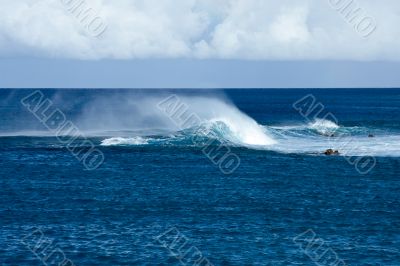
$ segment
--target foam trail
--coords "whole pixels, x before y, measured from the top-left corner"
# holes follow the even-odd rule
[[[341,156],[373,156],[396,157],[400,156],[400,136],[379,136],[372,139],[365,137],[353,137],[349,136],[344,138],[335,140],[335,139],[328,140],[323,137],[289,137],[270,147],[271,150],[283,153],[310,154],[318,154],[322,155],[326,149],[331,148],[339,151]]]
[[[276,127],[269,127],[270,131],[278,141],[275,145],[271,146],[269,150],[285,153],[310,154],[322,154],[327,149],[339,150],[341,156],[385,156],[396,157],[400,156],[400,135],[396,132],[387,132],[380,130],[362,127],[348,127],[340,126],[329,120],[319,120],[303,125],[291,125]],[[374,132],[374,137],[369,137],[371,132]]]
[[[318,133],[319,134],[325,135],[329,133],[333,133],[341,127],[332,121],[323,119],[315,119],[315,120],[306,124],[293,125],[277,126],[271,126],[272,129],[284,130],[289,131],[295,131],[310,130]]]

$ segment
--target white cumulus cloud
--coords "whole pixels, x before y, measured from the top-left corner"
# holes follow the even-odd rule
[[[262,60],[400,60],[400,2],[395,0],[207,0],[13,0],[0,0],[0,57],[29,56],[59,58],[89,59],[184,58],[216,58]]]

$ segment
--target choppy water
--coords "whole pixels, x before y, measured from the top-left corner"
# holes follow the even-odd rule
[[[197,264],[206,265],[206,260],[215,265],[332,265],[312,248],[302,249],[294,239],[309,229],[325,242],[321,250],[333,249],[339,261],[351,265],[398,265],[400,261],[400,157],[400,90],[267,90],[197,91],[43,90],[43,99],[51,99],[51,106],[32,113],[28,110],[36,101],[21,101],[34,90],[0,90],[0,181],[2,188],[0,199],[0,221],[2,228],[0,235],[0,261],[5,265],[39,265],[43,262],[52,266],[50,252],[56,246],[76,265],[165,265],[194,264],[188,259],[190,247],[196,247],[201,253]],[[70,135],[58,135],[41,124],[57,107],[81,132],[72,144],[83,152],[74,157],[69,144]],[[88,170],[78,157],[93,148],[98,149],[104,157],[104,162],[94,170]],[[310,101],[297,101],[310,93],[315,97],[314,105],[320,103],[326,107],[317,115],[317,108],[307,116],[298,111],[310,106]],[[173,245],[168,232],[172,227],[188,239],[187,245]],[[54,241],[47,250],[32,237],[39,233],[48,241]],[[329,148],[340,151],[338,156],[324,156],[324,151]]]

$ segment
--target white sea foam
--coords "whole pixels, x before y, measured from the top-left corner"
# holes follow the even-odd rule
[[[318,133],[323,134],[328,134],[333,132],[340,127],[333,121],[322,119],[316,119],[316,120],[308,124],[308,126],[309,128],[317,131]]]
[[[275,140],[269,135],[268,131],[260,125],[252,118],[238,109],[235,105],[215,99],[208,99],[209,103],[202,106],[195,106],[200,116],[207,123],[212,126],[219,126],[222,131],[222,137],[231,142],[241,145],[266,146],[274,144]],[[211,104],[212,109],[205,108],[203,107]]]
[[[234,144],[242,145],[259,146],[266,146],[274,144],[276,142],[268,133],[267,129],[264,128],[249,117],[223,117],[212,119],[208,124],[209,129],[215,131],[219,135],[222,140],[225,140]]]
[[[187,126],[194,127],[203,127],[204,131],[210,130],[214,132],[221,140],[225,140],[234,144],[240,145],[263,146],[271,145],[275,143],[274,139],[269,135],[267,131],[252,118],[237,108],[232,102],[218,98],[194,97],[180,96],[180,102],[188,106],[187,114],[192,114],[199,118],[199,124],[195,125],[191,124]],[[179,126],[186,126],[182,122]],[[202,130],[195,132],[198,134],[202,132]],[[186,128],[179,128],[180,130],[184,130]],[[179,115],[175,120],[179,120]]]
[[[294,130],[292,131],[299,130],[307,130],[307,129],[315,131],[319,133],[320,134],[326,134],[334,131],[340,128],[341,127],[334,122],[329,120],[321,119],[315,119],[315,120],[306,124],[285,125],[277,126],[272,126],[269,128],[275,129],[289,131]]]
[[[143,145],[148,144],[148,139],[147,139],[140,137],[127,138],[117,137],[112,137],[114,138],[109,138],[102,141],[101,144],[103,146],[112,146],[131,145]]]
[[[347,133],[342,135],[338,134],[334,137],[328,137],[324,135],[314,135],[306,130],[299,132],[297,128],[294,132],[290,130],[274,133],[274,137],[278,142],[267,149],[284,153],[317,154],[323,154],[324,150],[331,149],[338,150],[342,156],[400,156],[400,136],[393,134],[379,134],[372,138],[368,137],[366,133],[362,135],[357,130],[355,135],[351,133],[358,128],[339,128]]]

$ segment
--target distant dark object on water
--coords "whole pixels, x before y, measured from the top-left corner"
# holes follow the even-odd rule
[[[368,136],[369,138],[373,138],[376,137],[372,134],[369,134]]]
[[[331,133],[324,133],[321,135],[328,137],[335,137],[335,135]]]
[[[332,155],[339,155],[340,154],[338,150],[328,149],[324,152],[324,154],[329,156]]]

